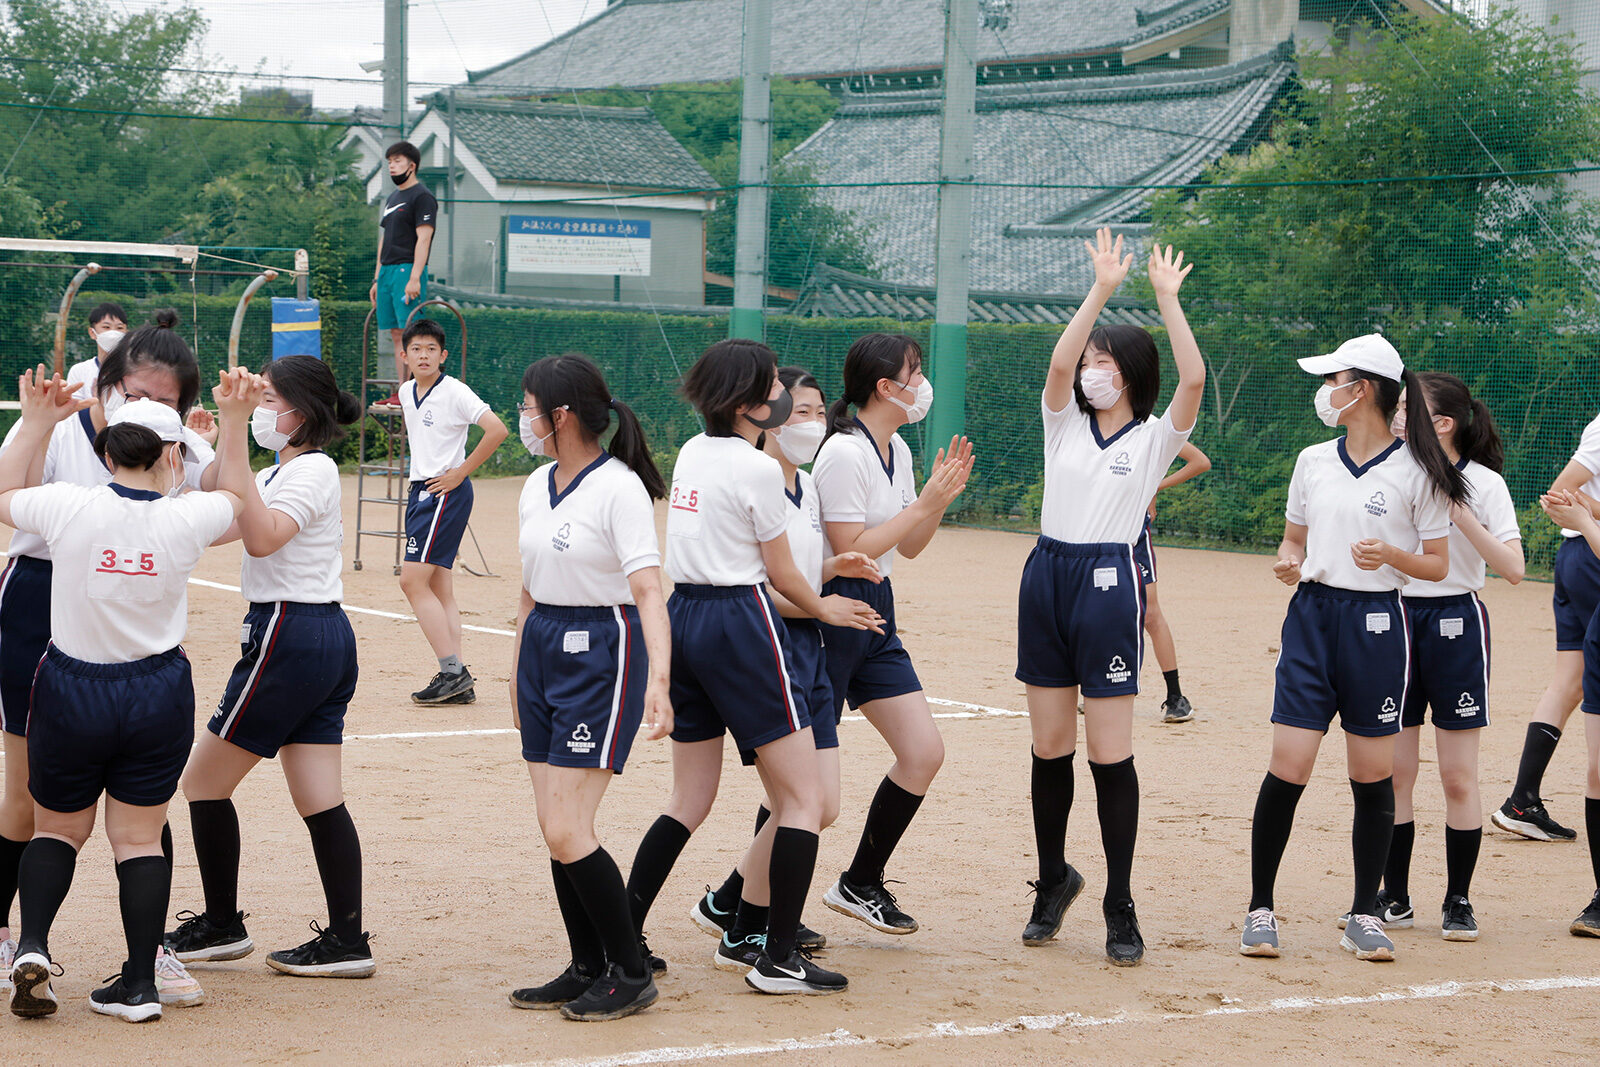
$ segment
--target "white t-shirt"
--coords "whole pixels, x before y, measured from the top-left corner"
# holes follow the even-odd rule
[[[176,498],[109,485],[92,488],[58,483],[18,491],[11,501],[11,516],[16,526],[43,537],[55,562],[51,588],[52,641],[61,651],[76,659],[97,663],[130,662],[167,651],[182,642],[187,626],[187,580],[205,549],[231,525],[234,515],[228,500],[215,493],[192,493]]]
[[[784,494],[782,470],[778,462],[739,437],[712,437],[701,433],[682,445],[674,467],[669,502],[667,530],[667,569],[677,582],[725,587],[762,584],[767,577],[760,546],[786,532],[792,509]]]
[[[1460,467],[1469,487],[1469,508],[1494,539],[1502,543],[1521,538],[1515,506],[1504,480],[1500,474],[1474,461],[1469,461]],[[1477,549],[1453,522],[1449,532],[1449,571],[1446,578],[1439,582],[1412,581],[1405,594],[1411,597],[1442,597],[1477,591],[1484,588],[1487,566]]]
[[[917,499],[917,492],[910,449],[896,432],[890,439],[890,461],[886,466],[870,431],[857,419],[853,432],[832,433],[824,443],[813,465],[813,476],[824,522],[862,523],[866,529],[876,528],[892,519]],[[891,575],[895,551],[891,549],[876,561],[885,579]]]
[[[1594,499],[1600,499],[1600,416],[1596,416],[1583,430],[1578,447],[1571,460],[1580,464],[1591,474],[1591,479],[1582,487],[1582,491]],[[1563,528],[1561,532],[1564,537],[1571,538],[1581,536],[1578,531]]]
[[[787,530],[790,549],[796,564],[814,590],[821,594],[823,564],[829,554],[822,524],[818,495],[812,475],[804,470],[797,470],[795,486],[784,490],[791,507],[790,519]]]
[[[63,483],[89,487],[110,484],[111,474],[95,452],[93,445],[97,433],[86,410],[57,424],[48,445],[40,485]],[[185,460],[186,485],[191,489],[200,490],[200,476],[215,458],[215,452],[192,431],[185,428],[186,443],[191,450],[190,458]],[[49,548],[42,537],[19,529],[14,534],[7,552],[9,556],[25,555],[40,559],[50,560]],[[0,450],[10,446],[21,426],[20,419],[8,433]]]
[[[267,508],[281,512],[298,523],[299,530],[287,543],[266,557],[256,557],[245,551],[241,565],[241,588],[244,599],[256,603],[285,601],[310,604],[323,604],[342,601],[342,497],[337,464],[322,451],[303,453],[285,464],[267,467],[256,474],[256,486]]]
[[[572,607],[603,607],[635,603],[627,577],[636,571],[661,565],[652,501],[641,480],[623,461],[605,453],[581,472],[558,494],[553,486],[555,463],[547,464],[527,477],[519,502],[519,542],[524,587],[536,603]]]
[[[410,481],[419,481],[436,477],[462,464],[466,457],[465,446],[468,428],[491,409],[461,380],[443,374],[426,393],[421,393],[415,379],[404,384],[399,390],[410,455]]]
[[[1151,498],[1192,431],[1179,432],[1173,425],[1170,409],[1158,418],[1132,422],[1108,438],[1102,438],[1096,418],[1082,411],[1072,399],[1061,412],[1053,411],[1041,401],[1044,433],[1044,487],[1041,514],[1041,533],[1056,540],[1076,544],[1115,543],[1131,544],[1140,537]]]
[[[66,379],[68,385],[74,387],[72,391],[79,397],[90,398],[94,395],[95,384],[97,380],[100,366],[99,356],[75,364],[69,369]]]
[[[1301,568],[1301,578],[1352,591],[1385,591],[1402,589],[1411,579],[1388,565],[1373,571],[1361,570],[1351,556],[1352,543],[1374,537],[1404,552],[1416,553],[1423,541],[1447,536],[1450,529],[1448,501],[1436,493],[1404,442],[1398,440],[1359,469],[1345,452],[1344,437],[1306,447],[1298,456],[1290,484],[1285,514],[1290,523],[1307,526],[1306,558]]]

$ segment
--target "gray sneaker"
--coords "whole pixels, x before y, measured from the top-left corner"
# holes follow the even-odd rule
[[[425,688],[410,695],[415,704],[462,703],[471,702],[460,698],[474,690],[474,678],[465,667],[458,672],[439,671]]]
[[[1340,940],[1340,947],[1351,952],[1360,960],[1376,962],[1392,962],[1394,958],[1394,945],[1384,931],[1383,924],[1375,915],[1352,915]]]
[[[1258,908],[1248,914],[1245,921],[1239,951],[1246,956],[1269,958],[1277,958],[1279,954],[1277,921],[1274,912],[1268,908]]]

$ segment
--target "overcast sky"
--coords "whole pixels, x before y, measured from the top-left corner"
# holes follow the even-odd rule
[[[127,11],[195,6],[210,22],[204,49],[207,64],[286,76],[282,84],[313,91],[317,107],[381,106],[380,74],[363,73],[358,63],[382,58],[384,0],[187,0],[111,0]],[[467,69],[480,70],[516,56],[604,9],[607,0],[411,0],[409,7],[409,79],[415,83],[463,81]],[[362,79],[366,84],[303,81],[308,76]],[[270,80],[250,79],[245,85],[280,84]],[[413,97],[429,87],[417,86]]]

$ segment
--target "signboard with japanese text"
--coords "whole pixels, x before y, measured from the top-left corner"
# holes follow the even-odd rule
[[[649,276],[651,262],[651,222],[644,220],[561,217],[555,216],[507,216],[506,266],[507,272],[552,274]]]

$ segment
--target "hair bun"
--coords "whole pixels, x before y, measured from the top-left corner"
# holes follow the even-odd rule
[[[152,324],[158,328],[172,329],[177,326],[179,319],[178,313],[173,307],[156,310],[152,318]]]

